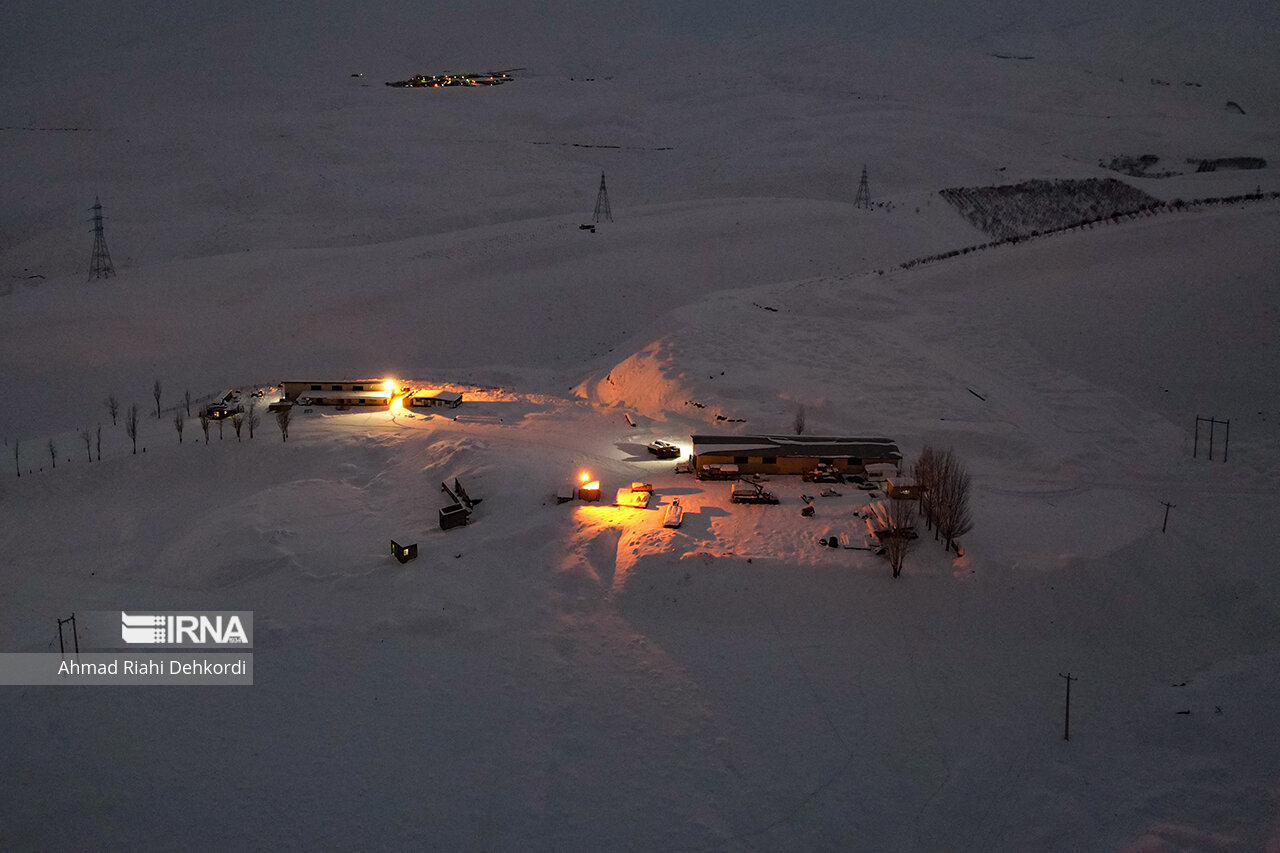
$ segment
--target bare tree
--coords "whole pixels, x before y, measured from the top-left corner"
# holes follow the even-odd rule
[[[183,443],[183,433],[185,422],[185,417],[182,409],[175,409],[174,423],[179,439],[180,444]]]
[[[955,547],[955,539],[973,529],[969,505],[969,498],[971,486],[971,476],[966,466],[956,458],[954,452],[949,449],[940,459],[935,511],[938,530],[945,541],[945,549],[950,550]]]
[[[54,441],[52,438],[48,440],[47,446],[51,459],[52,467],[56,469],[56,446]]]
[[[888,525],[880,534],[880,539],[891,565],[893,578],[898,578],[901,574],[906,555],[914,545],[914,523],[917,509],[916,502],[911,500],[890,498],[886,510]]]
[[[80,436],[83,441],[86,448],[86,453],[88,457],[88,461],[92,463],[93,459],[92,452],[92,437],[90,432],[87,428],[79,431]]]
[[[14,455],[15,469],[17,477],[21,478],[20,463],[19,459],[20,453],[20,440],[15,438],[14,447]]]
[[[188,388],[184,393],[185,413],[188,417],[190,414],[190,408],[192,397],[191,392]]]
[[[938,465],[939,454],[931,445],[925,445],[912,468],[912,475],[916,483],[919,494],[919,511],[924,518],[927,529],[933,529],[935,525],[934,520],[934,507],[936,502]]]
[[[219,427],[219,437],[221,441],[224,436],[224,418],[219,418],[217,422]]]
[[[243,413],[237,413],[233,416],[232,421],[238,443],[241,441],[241,431],[243,423]]]
[[[102,426],[98,425],[96,433],[96,448],[97,460],[101,462],[101,448]]]
[[[281,409],[276,412],[276,421],[282,435],[282,441],[287,442],[289,422],[291,417],[292,407],[290,406]]]
[[[131,404],[126,413],[126,431],[132,442],[133,455],[136,455],[137,451],[136,444],[137,440],[138,420],[138,408],[137,404]]]
[[[119,401],[115,394],[110,394],[106,401],[106,406],[111,417],[113,426],[117,425],[117,417],[119,410]]]
[[[209,441],[209,428],[210,420],[206,411],[205,410],[201,410],[199,418],[202,430],[204,434],[205,444],[208,445]]]
[[[154,383],[153,388],[153,395],[156,405],[156,416],[158,420],[161,412],[160,405],[162,390],[160,380],[157,378]]]
[[[806,413],[803,404],[797,404],[793,420],[793,427],[795,435],[802,435],[806,428]]]
[[[249,429],[249,436],[251,440],[254,436],[254,432],[260,421],[260,416],[257,410],[256,398],[251,398],[250,400],[246,418]]]

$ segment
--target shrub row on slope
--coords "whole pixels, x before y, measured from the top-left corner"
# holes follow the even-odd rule
[[[1147,217],[1169,212],[1180,212],[1206,207],[1229,205],[1266,200],[1280,200],[1280,192],[1255,193],[1218,197],[1209,197],[1185,201],[1179,198],[1169,202],[1158,201],[1149,206],[1126,213],[1116,213],[1109,216],[1078,221],[1060,227],[1035,231],[1025,234],[1003,237],[979,244],[914,258],[897,265],[898,269],[907,270],[920,266],[1002,246],[1016,244],[1023,240],[1108,224],[1115,224],[1142,216]],[[878,275],[884,275],[885,269],[875,270]]]
[[[951,204],[973,225],[993,237],[1007,238],[1060,229],[1082,222],[1095,221],[1159,206],[1159,201],[1134,187],[1112,178],[1092,179],[1033,180],[1012,185],[965,188],[945,188],[939,194]]]

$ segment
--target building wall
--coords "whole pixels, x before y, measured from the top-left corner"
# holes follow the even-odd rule
[[[827,462],[842,474],[848,475],[864,473],[866,463],[887,463],[896,464],[897,460],[892,458],[862,458],[854,459],[847,457],[787,456],[767,457],[757,455],[737,456],[733,454],[703,453],[697,455],[694,460],[695,472],[700,472],[710,465],[737,465],[740,473],[754,473],[788,475],[799,475],[814,469],[821,462]]]
[[[344,397],[343,392],[337,391],[323,392],[308,391],[301,392],[300,396],[309,399],[311,405],[334,406],[355,406],[388,408],[391,401],[387,398]]]
[[[281,383],[283,394],[288,399],[295,399],[300,395],[306,395],[318,399],[322,396],[328,396],[338,394],[342,391],[353,391],[370,392],[383,390],[383,380],[377,379],[328,381],[286,381]],[[312,386],[319,386],[318,390]]]

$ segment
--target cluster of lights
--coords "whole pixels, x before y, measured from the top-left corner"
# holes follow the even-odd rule
[[[460,74],[416,75],[406,80],[385,83],[389,86],[404,88],[430,88],[453,86],[496,86],[514,79],[508,74],[504,72],[495,74]]]

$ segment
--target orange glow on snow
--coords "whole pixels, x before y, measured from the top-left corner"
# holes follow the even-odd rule
[[[655,513],[647,513],[636,508],[605,504],[580,504],[575,509],[575,513],[581,520],[600,525],[630,530],[653,526],[661,527],[661,518]]]

